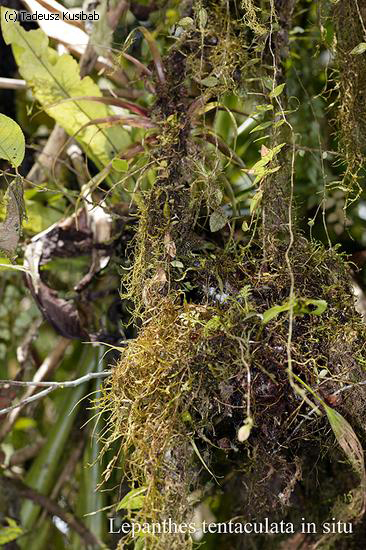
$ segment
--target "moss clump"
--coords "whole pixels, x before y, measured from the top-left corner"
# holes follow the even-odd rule
[[[291,499],[294,491],[301,495],[303,510],[314,497],[314,484],[300,483],[302,469],[307,470],[309,452],[321,457],[319,468],[339,455],[331,443],[330,433],[323,441],[329,425],[324,417],[318,418],[290,384],[288,373],[288,313],[281,312],[265,325],[261,317],[270,308],[283,304],[288,296],[289,277],[287,266],[266,257],[266,272],[259,252],[251,257],[246,250],[235,255],[218,251],[216,269],[206,266],[192,276],[192,284],[198,284],[206,269],[224,283],[226,293],[209,293],[201,304],[182,303],[180,295],[166,297],[142,328],[138,337],[129,344],[106,389],[104,405],[111,413],[111,440],[121,437],[126,471],[134,487],[145,488],[143,506],[130,514],[139,522],[162,522],[170,517],[179,523],[191,520],[193,513],[192,494],[199,495],[199,502],[216,502],[216,515],[223,522],[238,514],[247,522],[254,515],[257,522],[267,515],[296,522],[301,512]],[[324,400],[360,428],[365,416],[365,391],[360,387],[336,394],[343,386],[360,382],[364,371],[357,360],[366,342],[364,327],[354,310],[345,266],[337,254],[308,244],[305,240],[299,239],[291,257],[297,292],[298,314],[294,316],[290,346],[294,373],[313,389]],[[340,474],[339,483],[327,487],[325,474],[323,502],[316,512],[316,521],[325,521],[337,499],[352,488],[348,469],[347,478]],[[189,548],[192,543],[188,536],[156,535],[149,542],[149,548]],[[250,416],[253,426],[246,441],[240,442],[237,434]],[[327,308],[320,316],[312,313],[311,299],[326,301]],[[360,511],[343,504],[342,513],[354,518]],[[220,480],[219,485],[213,484],[212,472]]]
[[[221,201],[219,178],[205,176],[214,164],[205,145],[194,140],[198,106],[216,94],[231,92],[242,80],[234,71],[245,68],[248,82],[252,73],[246,64],[249,52],[274,64],[255,71],[257,80],[270,74],[272,87],[282,75],[281,63],[294,2],[278,4],[278,19],[286,32],[274,30],[273,51],[263,51],[265,41],[254,3],[244,2],[242,8],[249,8],[246,26],[243,12],[233,16],[226,2],[196,2],[192,22],[164,59],[166,81],[157,83],[157,97],[152,114],[160,129],[150,153],[157,170],[157,178],[140,203],[134,265],[127,286],[141,324],[137,338],[129,343],[106,386],[102,406],[111,413],[106,444],[120,439],[125,472],[132,489],[140,489],[143,499],[126,513],[137,522],[151,524],[172,518],[175,523],[189,522],[198,517],[203,506],[209,507],[219,521],[228,521],[231,517],[259,521],[270,514],[274,521],[286,518],[295,524],[306,510],[309,521],[324,522],[331,513],[354,519],[361,517],[365,493],[363,468],[350,477],[351,468],[337,465],[340,455],[324,414],[319,416],[319,398],[345,427],[341,413],[362,433],[366,407],[364,386],[353,386],[363,379],[362,352],[366,343],[366,333],[354,307],[347,268],[338,254],[307,242],[292,226],[292,167],[288,124],[272,134],[271,147],[286,144],[279,159],[282,167],[263,183],[261,247],[254,231],[250,246],[242,247],[232,242],[223,250],[211,233],[208,237],[202,207],[208,210]],[[148,549],[188,549],[194,544],[188,534],[145,535]],[[358,500],[338,506],[338,499],[358,486]],[[319,464],[321,498],[316,483],[316,473],[307,465],[310,453]],[[247,543],[233,537],[218,543],[231,549]],[[254,541],[265,548],[279,544],[263,536]],[[191,95],[198,87],[198,101],[192,101],[187,90],[188,77]],[[336,481],[329,484],[329,467],[337,470]],[[352,462],[352,446],[343,446]],[[359,450],[357,438],[349,427],[355,446]],[[313,510],[313,500],[320,500],[319,506]],[[311,544],[320,538],[314,534]]]

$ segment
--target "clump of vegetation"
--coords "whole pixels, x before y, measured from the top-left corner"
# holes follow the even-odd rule
[[[198,492],[201,503],[215,497],[222,521],[227,521],[239,511],[255,505],[257,519],[270,513],[279,516],[288,505],[301,468],[305,468],[309,450],[325,453],[324,434],[327,424],[324,415],[304,414],[309,409],[302,393],[301,380],[330,406],[334,406],[362,430],[365,413],[365,392],[357,388],[358,399],[352,391],[337,394],[343,384],[356,385],[363,378],[362,351],[365,344],[365,329],[354,310],[345,266],[336,254],[308,244],[301,238],[291,257],[297,292],[292,323],[292,338],[289,343],[288,298],[289,276],[286,266],[271,263],[265,272],[260,256],[252,256],[245,249],[236,257],[217,257],[209,266],[211,291],[201,305],[184,303],[169,296],[164,298],[136,339],[130,343],[105,390],[105,405],[111,412],[111,439],[122,438],[124,465],[135,488],[144,488],[142,507],[130,515],[141,522],[154,522],[173,517],[183,521],[193,516],[191,495]],[[341,519],[347,513],[352,520],[362,514],[363,498],[356,489],[357,496],[351,506],[344,504],[339,512]],[[339,486],[330,488],[326,498],[334,501],[352,488],[341,479]],[[226,488],[233,486],[234,480],[241,489],[230,497],[230,507],[226,510]],[[297,391],[291,386],[288,367],[288,350],[291,354],[293,374],[296,378]],[[152,548],[163,548],[160,535],[149,542]],[[189,548],[189,540],[175,541],[176,548]],[[321,512],[316,520],[326,520],[329,509]],[[219,481],[215,488],[210,478],[213,472]],[[350,450],[348,457],[352,462],[358,452]],[[203,276],[203,271],[194,275],[192,282]],[[223,282],[225,291],[219,290],[219,281]],[[199,475],[199,463],[205,464]],[[314,399],[313,410],[320,403]],[[306,498],[315,498],[312,491]]]
[[[235,41],[244,37],[241,20],[207,11],[200,3],[195,10],[196,30],[192,17],[183,24],[188,29],[161,64],[165,72],[158,85],[158,97],[151,113],[161,130],[149,154],[157,168],[157,178],[140,203],[134,267],[126,283],[143,323],[137,338],[127,346],[105,389],[103,407],[111,413],[109,441],[121,438],[124,467],[133,487],[120,505],[129,510],[129,517],[140,522],[160,522],[169,517],[186,522],[203,503],[215,501],[216,513],[225,522],[255,505],[257,520],[271,514],[275,517],[285,514],[296,523],[300,510],[288,505],[305,468],[309,447],[325,461],[332,459],[334,451],[325,451],[324,434],[329,419],[337,439],[354,468],[356,476],[351,485],[340,475],[339,484],[326,488],[325,502],[313,513],[317,522],[325,521],[335,503],[340,517],[358,520],[364,511],[365,477],[360,443],[345,417],[361,429],[365,415],[364,391],[356,387],[363,377],[362,350],[366,343],[364,326],[355,311],[347,268],[338,254],[304,240],[293,223],[292,200],[291,125],[287,122],[282,102],[281,63],[284,37],[274,35],[272,56],[275,64],[273,81],[264,94],[273,112],[271,135],[271,149],[262,148],[262,158],[253,169],[259,183],[252,210],[258,224],[249,243],[236,245],[231,236],[224,251],[216,241],[205,251],[199,251],[197,224],[201,224],[201,240],[208,234],[203,209],[211,210],[210,198],[221,192],[213,181],[205,190],[206,202],[197,196],[197,166],[210,171],[210,159],[194,138],[197,133],[197,105],[203,106],[212,95],[213,81],[219,78],[221,87],[214,86],[216,95],[234,91],[239,83],[225,71],[239,60],[244,71],[248,45],[240,47]],[[188,74],[207,88],[193,104],[188,101],[186,82]],[[147,536],[149,548],[164,548],[168,543],[163,536]],[[174,548],[189,548],[193,541],[187,536],[174,537]],[[253,11],[248,12],[250,27],[260,38],[263,34]],[[220,216],[220,200],[210,218],[210,230]],[[340,497],[353,489],[353,502],[340,504]],[[228,504],[226,494],[235,483],[239,488]],[[263,192],[263,220],[255,216]],[[229,24],[223,37],[218,26],[221,18]],[[314,493],[308,487],[301,499],[314,499]],[[260,69],[257,80],[268,77]],[[343,396],[343,385],[351,386]],[[133,497],[141,494],[137,506]],[[227,59],[225,47],[232,52]]]

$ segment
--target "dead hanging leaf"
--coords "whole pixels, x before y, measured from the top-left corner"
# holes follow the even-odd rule
[[[172,258],[174,258],[176,255],[176,246],[174,242],[171,237],[170,233],[166,233],[164,237],[164,245],[166,253]]]
[[[0,250],[3,250],[7,254],[13,254],[18,244],[21,233],[21,226],[23,219],[26,219],[25,209],[23,197],[23,189],[22,178],[17,177],[9,186],[5,195],[4,200],[6,207],[6,213],[4,222],[0,223]]]
[[[165,271],[162,267],[158,267],[156,273],[152,279],[151,283],[155,285],[156,284],[157,284],[162,288],[166,282],[167,280],[166,272]]]

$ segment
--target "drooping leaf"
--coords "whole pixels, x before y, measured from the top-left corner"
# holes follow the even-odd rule
[[[99,14],[99,19],[93,22],[92,30],[90,36],[90,42],[98,54],[104,56],[112,44],[113,33],[113,29],[109,24],[108,11],[116,10],[118,8],[119,0],[110,0],[107,2],[100,2],[96,3],[93,11]]]
[[[344,417],[337,411],[326,405],[324,405],[327,416],[337,440],[351,464],[360,477],[364,484],[366,480],[365,473],[364,455],[362,447],[353,429]]]
[[[83,96],[101,97],[100,90],[90,77],[80,78],[78,64],[72,56],[64,54],[59,56],[56,51],[49,47],[48,38],[41,29],[26,32],[17,22],[5,21],[4,8],[2,8],[1,26],[4,39],[7,44],[11,45],[20,73],[32,90],[34,95],[51,117],[71,135],[75,135],[89,157],[100,167],[105,165],[123,149],[128,145],[129,139],[127,132],[121,128],[109,128],[94,126],[86,126],[91,120],[109,117],[112,113],[106,105],[94,102],[78,100],[57,104],[59,100]]]
[[[0,158],[7,160],[14,167],[18,167],[23,160],[25,152],[25,139],[22,130],[16,122],[4,114],[0,114]]]
[[[0,250],[10,255],[13,254],[17,246],[21,232],[22,221],[25,217],[25,211],[23,197],[23,187],[21,177],[17,177],[9,186],[4,198],[4,200],[6,207],[6,213],[4,222],[0,223]]]

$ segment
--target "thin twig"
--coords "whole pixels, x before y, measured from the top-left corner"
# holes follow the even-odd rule
[[[333,395],[337,395],[347,390],[352,389],[359,386],[366,385],[366,379],[365,381],[357,382],[353,384],[348,385],[341,388],[332,394]]]
[[[31,382],[8,380],[1,380],[0,385],[19,386],[39,386],[43,387],[46,386],[46,388],[36,394],[22,400],[17,404],[11,406],[0,410],[0,415],[3,415],[19,407],[23,407],[28,404],[44,397],[57,389],[75,387],[89,380],[110,375],[112,371],[103,371],[98,373],[90,373],[75,380],[60,382],[37,382],[29,381]]]
[[[50,381],[41,382],[33,381],[4,380],[0,380],[0,385],[30,386],[44,387],[48,387],[61,388],[75,387],[87,381],[95,378],[108,376],[113,371],[110,370],[93,373],[89,373],[77,379],[60,382]]]
[[[55,502],[46,496],[29,487],[20,480],[2,476],[2,483],[6,485],[11,489],[15,489],[19,496],[30,500],[38,504],[47,512],[50,517],[57,516],[67,524],[71,529],[75,531],[86,544],[100,548],[102,545],[101,541],[77,518],[64,510]]]
[[[33,377],[33,382],[39,382],[46,378],[59,364],[70,342],[71,341],[63,337],[60,337],[51,353],[45,359]],[[0,441],[8,434],[21,411],[22,404],[20,402],[14,409],[7,419],[2,423],[0,431]],[[27,398],[33,394],[37,387],[28,385],[28,387],[23,397],[23,398]]]
[[[11,90],[25,89],[26,87],[26,81],[21,79],[17,79],[11,78],[0,77],[0,89],[13,89]]]

